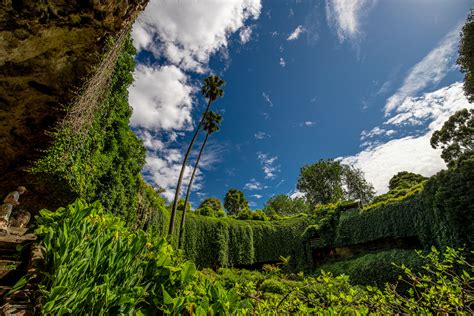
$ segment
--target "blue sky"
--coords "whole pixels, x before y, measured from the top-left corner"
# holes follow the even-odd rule
[[[199,95],[200,79],[211,73],[217,73],[226,81],[225,96],[212,106],[224,116],[221,131],[212,136],[200,169],[192,200],[195,207],[203,197],[215,196],[222,198],[230,187],[242,189],[254,208],[259,208],[274,194],[293,194],[300,167],[323,158],[338,158],[363,170],[379,193],[385,192],[389,178],[398,171],[407,170],[430,176],[445,167],[437,152],[429,147],[429,136],[456,110],[469,105],[463,96],[460,83],[462,76],[455,65],[460,28],[474,2],[465,0],[448,1],[330,0],[325,1],[195,0],[152,0],[134,26],[132,36],[139,53],[134,85],[130,89],[130,102],[135,111],[130,124],[147,145],[148,155],[144,174],[149,182],[167,189],[164,196],[169,199],[172,195],[184,151],[205,103]]]

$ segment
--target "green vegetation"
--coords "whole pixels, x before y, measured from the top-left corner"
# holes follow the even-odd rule
[[[43,210],[38,218],[37,232],[41,239],[48,269],[45,273],[40,287],[42,311],[45,315],[84,314],[135,314],[139,315],[160,314],[210,315],[219,314],[246,315],[250,313],[259,314],[306,314],[327,312],[338,313],[372,313],[383,314],[406,313],[443,313],[450,312],[463,315],[473,313],[471,303],[474,298],[473,266],[468,263],[460,251],[448,248],[443,255],[434,249],[420,260],[426,262],[421,272],[416,273],[402,265],[400,281],[405,283],[405,290],[400,293],[397,284],[387,284],[384,288],[355,286],[351,284],[348,276],[335,276],[325,272],[317,277],[284,273],[287,260],[282,258],[282,264],[264,266],[262,272],[251,272],[243,270],[221,269],[217,273],[207,270],[199,272],[191,261],[183,261],[163,239],[151,239],[148,234],[140,230],[130,231],[118,217],[104,212],[99,204],[88,205],[80,200],[71,205],[53,212]]]
[[[309,261],[307,249],[300,239],[302,233],[309,222],[309,217],[301,216],[279,221],[241,220],[230,218],[215,218],[190,214],[186,223],[183,247],[187,258],[192,260],[200,267],[218,267],[251,265],[256,263],[277,261],[280,256],[292,256],[291,263],[293,267],[304,267]]]
[[[238,215],[240,211],[247,209],[248,209],[248,203],[243,193],[243,192],[240,191],[236,189],[230,189],[226,194],[224,200],[224,206],[227,211],[229,215]]]
[[[318,270],[330,272],[334,275],[348,275],[350,279],[351,283],[363,285],[375,285],[381,287],[387,282],[396,283],[401,272],[399,268],[402,264],[416,271],[421,270],[421,266],[426,262],[413,250],[409,250],[393,249],[394,250],[381,251],[374,253],[369,253],[344,260],[325,264],[319,267]]]
[[[389,184],[389,191],[386,193],[378,196],[373,199],[369,204],[364,206],[363,210],[368,210],[380,207],[397,202],[402,201],[415,194],[421,192],[424,188],[427,178],[420,175],[409,172],[404,171],[399,173],[391,178]]]
[[[222,120],[222,116],[212,111],[210,111],[204,114],[202,128],[206,131],[206,135],[196,160],[190,180],[188,184],[184,205],[186,206],[189,204],[189,200],[190,194],[194,179],[202,154],[207,142],[209,136],[213,133],[217,132],[220,128],[219,124]],[[179,248],[182,244],[183,234],[184,230],[185,216],[187,212],[183,209],[179,232]]]
[[[354,200],[359,200],[364,204],[370,201],[374,195],[374,188],[364,178],[362,171],[350,166],[342,165],[339,161],[333,160],[323,160],[313,164],[307,165],[301,168],[297,183],[297,189],[303,193],[308,203],[312,206],[319,204],[323,204],[336,203],[341,201]]]
[[[463,27],[461,35],[461,40],[459,48],[459,57],[457,61],[458,65],[460,66],[461,70],[465,75],[464,80],[464,90],[467,97],[470,102],[474,102],[474,10],[471,10],[468,15],[465,25]]]
[[[464,109],[459,111],[458,111],[448,119],[440,130],[434,132],[431,138],[431,146],[434,148],[441,148],[442,152],[441,156],[446,163],[451,167],[462,159],[466,159],[468,157],[473,156],[474,148],[474,109]]]
[[[283,194],[279,194],[270,198],[265,204],[263,211],[268,215],[278,215],[282,216],[295,215],[301,213],[308,213],[310,208],[303,197],[292,198],[287,195]]]
[[[403,237],[417,237],[424,247],[428,248],[434,245],[441,248],[448,246],[455,247],[469,246],[473,244],[472,236],[474,217],[473,207],[474,203],[474,158],[459,163],[457,167],[450,170],[443,170],[428,180],[424,186],[424,190],[403,200],[363,211],[357,210],[346,212],[340,217],[335,245],[355,245],[379,239]]]
[[[201,90],[203,96],[208,99],[208,103],[206,109],[203,114],[192,139],[189,145],[183,160],[176,188],[172,206],[171,210],[171,214],[168,234],[172,234],[174,229],[175,219],[179,197],[180,189],[186,166],[188,159],[199,132],[201,128],[208,113],[212,103],[217,100],[218,97],[223,97],[224,95],[222,88],[225,82],[222,79],[215,75],[212,75],[204,79],[204,84]]]
[[[141,141],[133,132],[128,125],[132,110],[128,103],[128,87],[133,81],[132,73],[135,67],[134,56],[136,52],[132,44],[132,40],[129,36],[124,43],[107,90],[96,112],[93,115],[91,124],[85,135],[78,134],[65,125],[53,135],[55,140],[52,146],[36,164],[32,171],[37,174],[43,175],[45,179],[49,179],[49,185],[68,198],[67,202],[73,201],[75,197],[80,197],[90,202],[98,200],[108,209],[121,216],[131,223],[136,220],[137,199],[141,178],[140,174],[145,160],[145,150]]]

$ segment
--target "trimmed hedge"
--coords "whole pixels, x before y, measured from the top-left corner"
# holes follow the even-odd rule
[[[318,268],[318,271],[330,272],[336,275],[344,274],[349,276],[351,283],[363,285],[375,285],[381,287],[387,282],[395,283],[403,271],[400,267],[403,264],[408,267],[416,269],[415,271],[425,263],[422,257],[418,256],[415,250],[405,250],[396,249],[367,254],[357,257],[333,263],[326,264]]]
[[[278,261],[280,256],[291,256],[293,266],[302,266],[308,263],[309,255],[305,248],[301,236],[305,228],[309,223],[309,217],[301,216],[290,219],[278,221],[246,221],[227,218],[223,219],[192,215],[186,220],[184,248],[186,256],[201,267],[236,266],[249,265],[267,262]]]
[[[348,212],[340,217],[334,245],[353,245],[386,238],[409,237],[417,237],[425,249],[434,245],[439,248],[449,247],[472,247],[474,228],[474,158],[460,163],[455,169],[443,170],[428,180],[423,191],[402,201],[384,206],[364,212],[359,210]]]

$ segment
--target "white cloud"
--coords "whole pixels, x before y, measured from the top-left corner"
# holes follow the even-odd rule
[[[286,65],[286,61],[282,58],[284,57],[280,57],[279,61],[279,65],[282,67],[285,67]]]
[[[259,160],[265,175],[265,179],[273,179],[277,176],[276,175],[280,170],[280,166],[276,165],[275,164],[275,163],[278,158],[279,157],[275,156],[272,157],[266,153],[258,152],[257,155],[258,160]]]
[[[138,65],[134,74],[134,83],[129,89],[129,101],[133,109],[131,121],[131,126],[157,130],[180,130],[192,128],[192,120],[191,113],[193,100],[191,95],[196,89],[188,83],[188,78],[180,69],[175,66],[165,66],[157,68],[150,67],[143,65]]]
[[[313,121],[305,121],[303,122],[302,122],[298,125],[301,127],[310,127],[315,125],[317,123]]]
[[[298,26],[297,26],[293,32],[288,36],[287,41],[292,41],[298,39],[301,34],[305,32],[304,26],[300,25]]]
[[[407,99],[403,114],[405,120],[413,119],[427,126],[427,130],[420,134],[402,137],[398,139],[394,139],[384,143],[376,144],[351,157],[345,157],[341,162],[353,165],[363,170],[368,181],[373,184],[378,194],[387,192],[389,179],[399,171],[409,171],[421,174],[425,176],[431,176],[445,167],[445,163],[440,157],[440,151],[432,149],[430,145],[430,139],[433,132],[439,129],[450,116],[459,109],[472,107],[464,96],[461,82],[454,84],[426,94],[420,97]],[[399,113],[394,120],[390,119],[383,124],[393,127],[390,131],[400,127]],[[387,134],[387,130],[383,130],[380,134]]]
[[[289,197],[292,199],[300,198],[305,197],[305,194],[304,193],[297,190],[296,190],[293,192],[289,193]]]
[[[250,41],[253,29],[249,26],[242,27],[239,33],[240,42],[243,44],[244,44]]]
[[[261,140],[267,138],[272,138],[270,137],[272,136],[267,133],[262,131],[258,131],[258,132],[254,134],[254,137],[259,140]]]
[[[378,127],[376,127],[369,131],[362,131],[361,134],[360,140],[362,141],[367,139],[372,138],[376,136],[382,136],[380,135],[390,136],[396,133],[396,131],[392,129],[387,130],[383,128],[381,128],[377,126]]]
[[[389,98],[385,106],[385,111],[386,115],[393,111],[403,110],[403,103],[407,98],[415,96],[427,87],[432,87],[438,84],[446,75],[449,70],[453,67],[454,59],[456,55],[459,38],[460,24],[455,29],[450,32],[444,37],[436,48],[435,48],[425,57],[410,70],[407,76],[404,80],[402,87],[399,88],[396,93]]]
[[[245,21],[249,19],[256,19],[260,16],[261,6],[260,0],[228,0],[224,1],[214,0],[184,0],[180,1],[170,0],[152,0],[147,6],[143,13],[135,24],[132,34],[137,48],[149,50],[157,56],[164,56],[175,65],[179,65],[182,69],[202,72],[206,70],[210,56],[220,50],[228,47],[228,36],[244,27]]]
[[[192,129],[193,94],[198,90],[191,84],[189,71],[201,73],[209,71],[208,61],[212,55],[220,51],[225,58],[229,42],[230,35],[237,32],[242,43],[247,42],[251,37],[252,26],[246,25],[247,21],[259,18],[261,7],[261,0],[197,0],[151,0],[144,11],[133,26],[132,35],[135,47],[140,51],[147,50],[160,60],[161,65],[138,65],[134,74],[135,82],[129,89],[129,100],[134,110],[131,121],[132,127],[143,140],[147,150],[146,166],[143,171],[146,178],[165,189],[164,196],[169,200],[173,197],[173,193],[181,166],[183,149],[177,143],[178,137],[183,136],[182,132]],[[201,158],[200,168],[211,168],[220,158],[221,151],[211,147]],[[186,169],[182,192],[184,192],[192,169],[192,161]],[[194,189],[198,191],[202,184],[202,172],[198,169]],[[213,147],[212,143],[207,146]]]
[[[245,189],[253,191],[254,190],[261,190],[265,188],[266,188],[263,184],[259,182],[256,179],[252,178],[254,179],[249,179],[251,180],[247,183],[246,183],[244,187]]]
[[[271,100],[269,95],[264,92],[263,91],[262,95],[265,100],[270,107],[273,107],[273,103],[272,100]]]
[[[163,195],[168,201],[172,201],[177,180],[180,172],[182,161],[182,156],[179,150],[173,149],[165,149],[164,151],[152,152],[148,152],[144,169],[144,173],[146,178],[165,190]],[[181,189],[181,196],[185,193],[192,172],[192,168],[191,164],[188,164],[183,179],[183,186]],[[201,172],[198,168],[196,172],[196,177],[193,186],[194,191],[201,189]]]
[[[328,22],[331,25],[335,28],[340,42],[342,42],[347,39],[353,40],[358,38],[362,33],[360,29],[361,20],[366,17],[368,13],[373,7],[376,4],[377,0],[326,0],[326,14]]]
[[[250,196],[257,199],[259,199],[263,197],[263,196],[258,194],[254,194]]]

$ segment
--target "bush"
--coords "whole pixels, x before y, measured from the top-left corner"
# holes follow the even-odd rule
[[[403,250],[395,249],[387,251],[382,251],[375,253],[365,254],[355,258],[351,258],[336,262],[326,264],[317,268],[320,271],[330,272],[334,275],[346,274],[350,277],[351,283],[365,285],[375,285],[383,288],[385,283],[390,282],[394,283],[398,280],[398,276],[402,273],[402,269],[398,267],[403,264],[414,269],[419,269],[424,263],[421,257],[417,254],[415,250]]]
[[[172,249],[163,238],[151,238],[142,230],[132,231],[125,227],[124,222],[117,217],[110,214],[106,214],[98,202],[90,205],[79,200],[65,208],[60,208],[55,213],[43,209],[37,219],[39,226],[36,231],[43,247],[47,270],[40,286],[42,313],[58,315],[69,314],[75,315],[82,314],[137,314],[144,309],[155,314],[162,310],[162,305],[167,295],[182,295],[180,291],[192,280],[196,268],[192,262],[183,262],[174,254]]]

